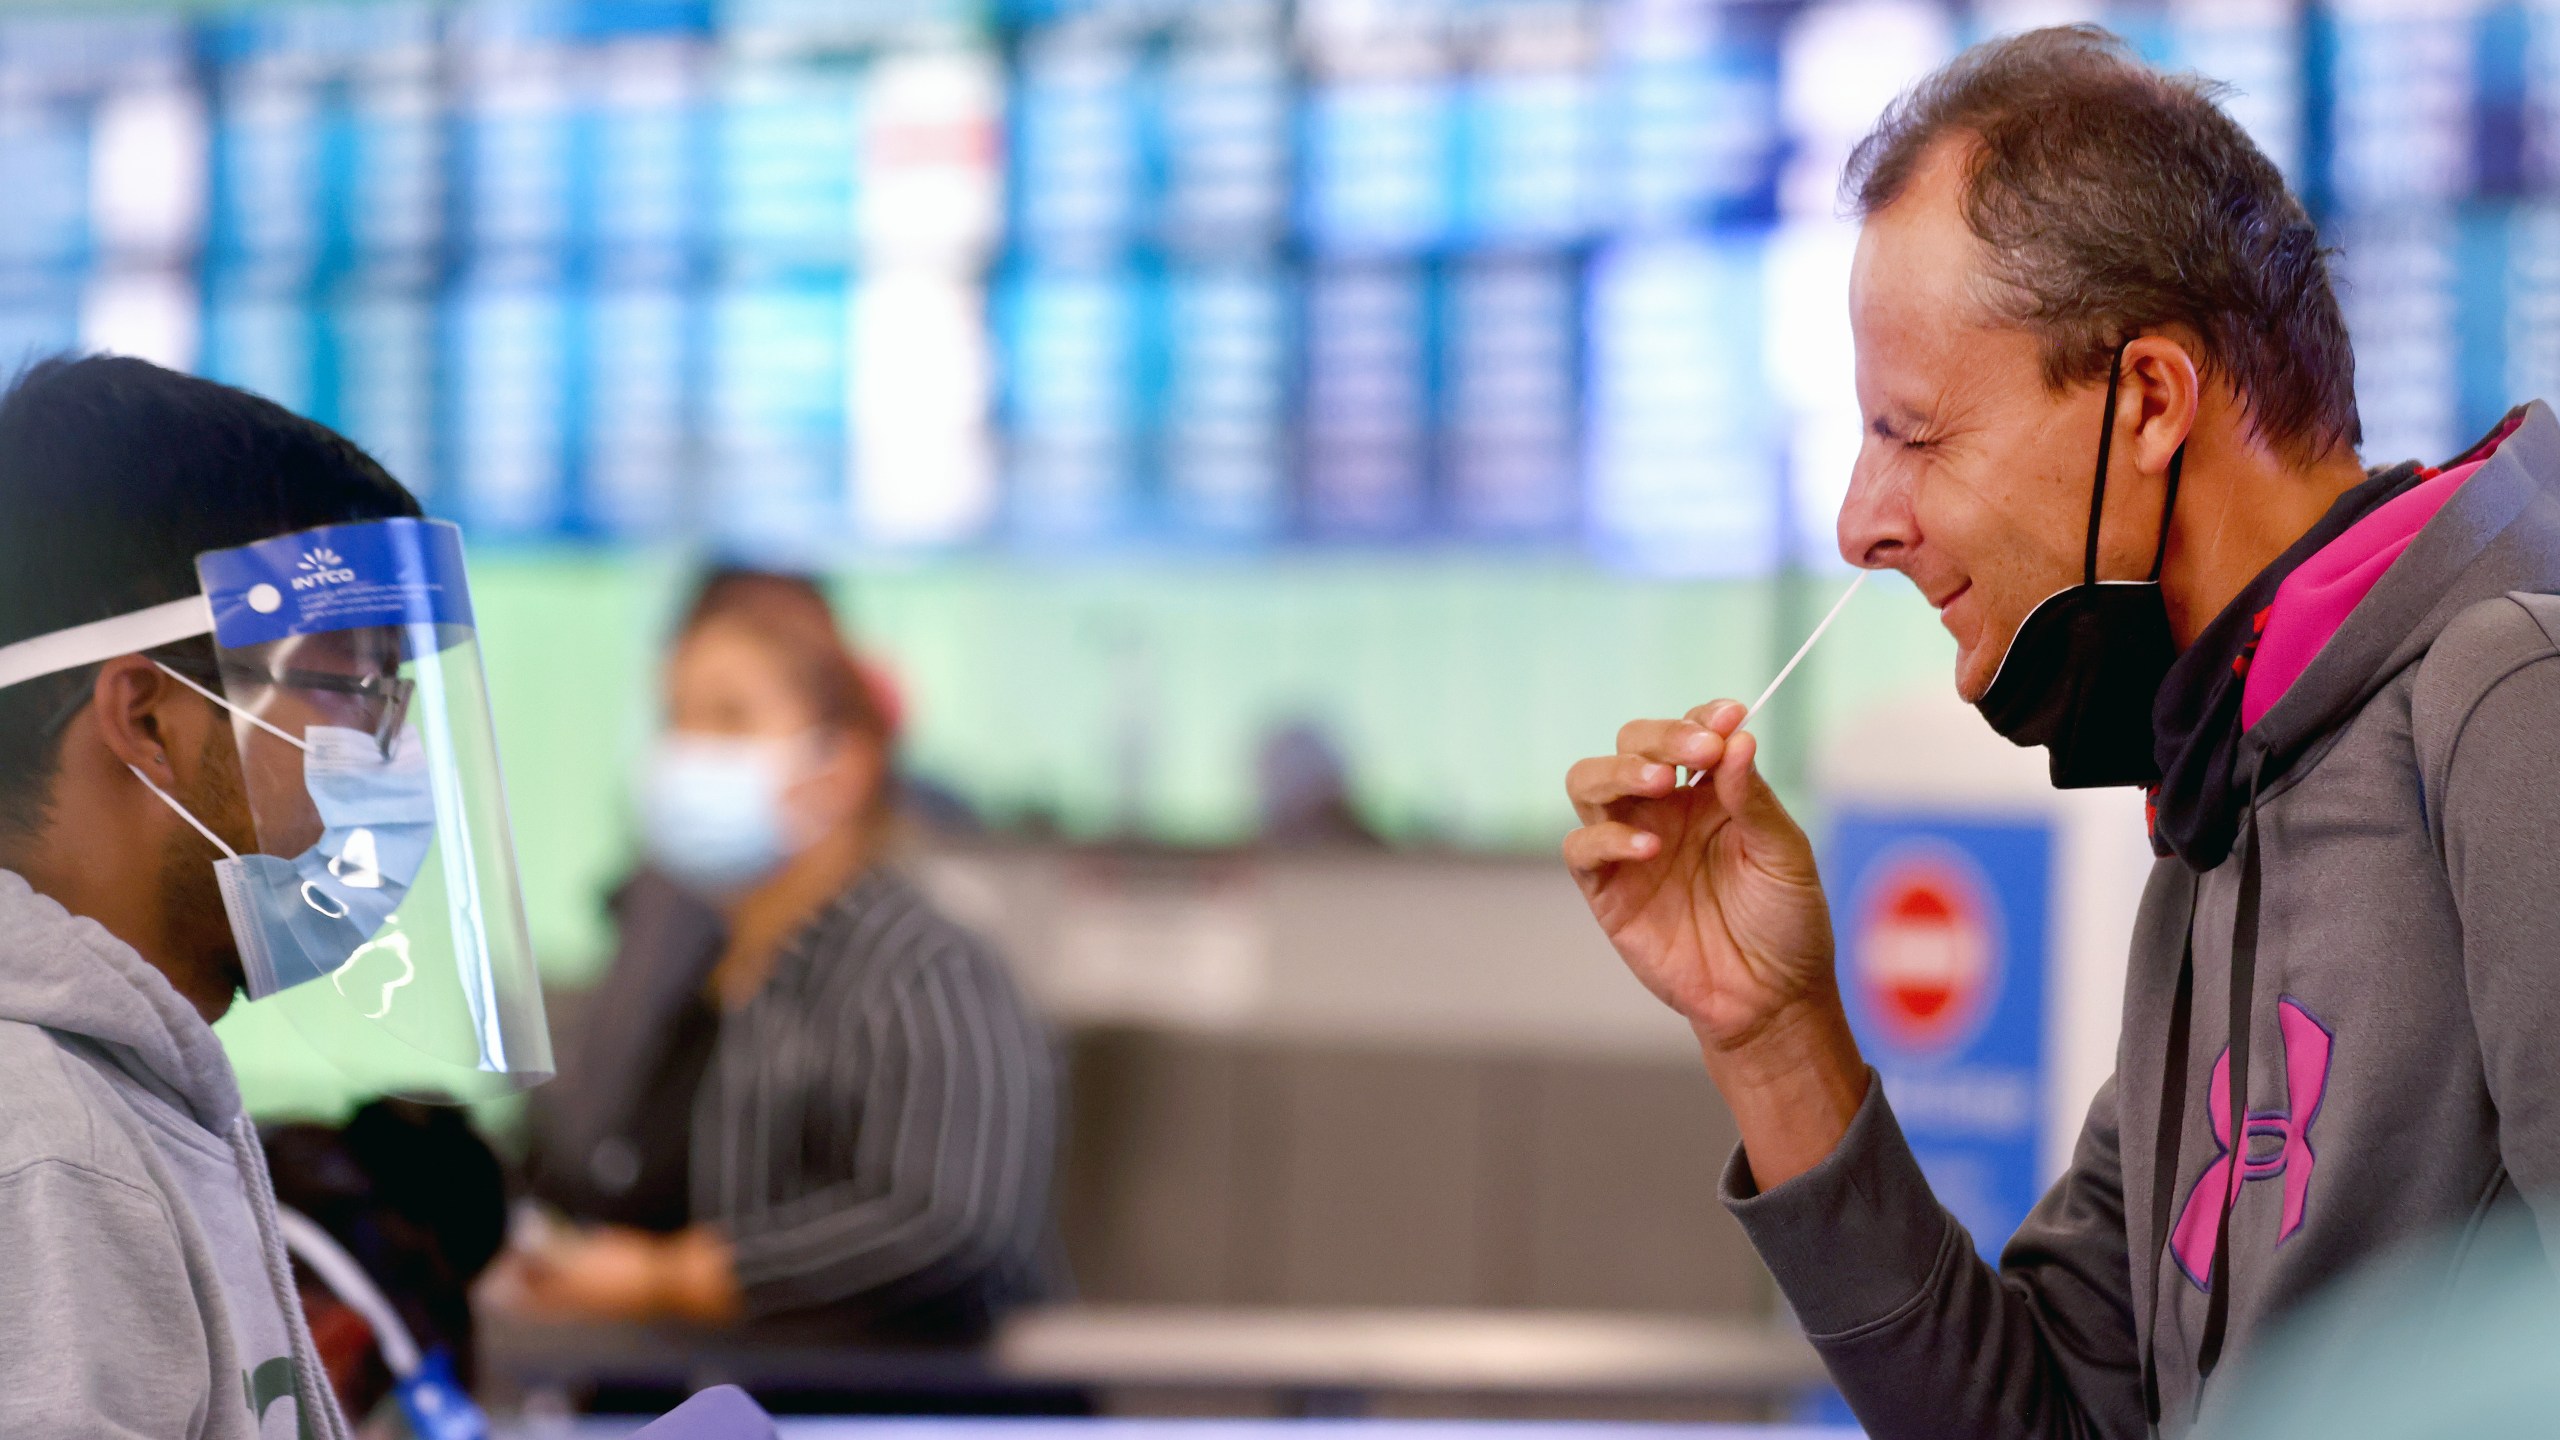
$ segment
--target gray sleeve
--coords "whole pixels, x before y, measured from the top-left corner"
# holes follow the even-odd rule
[[[1723,1193],[1872,1440],[1946,1436],[2021,1437],[2142,1436],[2146,1429],[2131,1305],[2113,1079],[2097,1095],[2069,1168],[2008,1243],[1997,1271],[1981,1260],[1968,1234],[1935,1199],[1873,1078],[1867,1097],[1843,1141],[1819,1166],[1766,1192],[1757,1191],[1740,1148],[1727,1164]]]
[[[957,955],[921,965],[848,1011],[846,1042],[870,1058],[855,1173],[814,1193],[789,1194],[779,1165],[767,1164],[732,1178],[730,1185],[766,1189],[730,1216],[737,1276],[751,1312],[768,1313],[873,1300],[904,1302],[967,1280],[1001,1258],[1022,1234],[1045,1218],[1046,1166],[1055,1131],[1046,1043],[978,968]]]
[[[2480,691],[2456,730],[2439,806],[2446,871],[2462,927],[2464,979],[2497,1123],[2501,1160],[2536,1214],[2547,1250],[2560,1255],[2560,1085],[2555,1085],[2551,1037],[2560,1031],[2560,805],[2560,657],[2546,644],[2526,654]]]
[[[242,1406],[241,1380],[233,1376],[228,1390],[213,1390],[211,1345],[198,1308],[187,1299],[192,1287],[178,1232],[158,1198],[112,1177],[57,1159],[40,1159],[0,1175],[0,1235],[8,1236],[8,1253],[0,1261],[0,1434],[16,1440],[162,1440],[205,1433],[212,1405]]]

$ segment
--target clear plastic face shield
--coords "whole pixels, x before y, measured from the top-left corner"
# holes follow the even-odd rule
[[[257,851],[239,855],[172,797],[163,796],[223,853],[215,868],[251,999],[270,1005],[365,1091],[474,1102],[547,1080],[554,1065],[521,898],[458,530],[442,522],[396,519],[325,527],[198,557],[202,598],[28,642],[81,665],[209,631],[218,657],[214,678],[168,673],[229,712]],[[0,680],[16,668],[0,650]]]

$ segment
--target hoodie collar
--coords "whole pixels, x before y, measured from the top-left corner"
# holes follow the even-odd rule
[[[172,1100],[208,1131],[222,1134],[241,1115],[241,1100],[232,1068],[213,1030],[157,969],[94,920],[72,914],[14,873],[0,868],[0,1021],[19,1021],[92,1042],[138,1082]]]
[[[2513,411],[2489,436],[2438,471],[2409,462],[2378,471],[2339,499],[2318,523],[2247,586],[2182,654],[2154,702],[2155,741],[2163,779],[2151,796],[2152,846],[2201,873],[2228,858],[2246,802],[2248,766],[2262,755],[2269,781],[2355,712],[2394,674],[2420,657],[2447,623],[2469,605],[2511,590],[2560,591],[2560,418],[2539,401]],[[2242,721],[2248,675],[2282,585],[2302,566],[2379,508],[2449,469],[2477,466],[2420,528],[2253,725]]]
[[[2248,584],[2181,654],[2164,680],[2154,704],[2154,745],[2162,777],[2151,793],[2148,811],[2155,854],[2175,854],[2197,871],[2210,870],[2226,858],[2236,837],[2247,781],[2239,763],[2242,709],[2247,677],[2278,589],[2286,578],[2359,521],[2419,480],[2420,468],[2412,462],[2376,472],[2340,496],[2319,520]]]

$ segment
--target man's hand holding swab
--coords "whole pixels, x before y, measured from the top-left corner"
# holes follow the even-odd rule
[[[1827,1152],[1863,1100],[1865,1071],[1839,1001],[1829,914],[1810,843],[1756,769],[1757,736],[1744,729],[1859,588],[1854,583],[1752,707],[1728,699],[1701,706],[1678,719],[1633,721],[1621,730],[1615,753],[1580,761],[1568,774],[1568,790],[1581,824],[1564,842],[1567,864],[1612,945],[1646,988],[1689,1020],[1721,1090],[1740,1107],[1765,1102],[1792,1115],[1823,1114],[1825,1124],[1745,1126],[1784,1139],[1755,1146],[1748,1157],[1760,1185],[1774,1185],[1809,1167]],[[1699,777],[1694,785],[1679,782],[1683,769]]]

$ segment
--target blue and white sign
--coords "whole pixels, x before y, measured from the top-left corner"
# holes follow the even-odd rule
[[[1847,809],[1837,814],[1827,868],[1838,877],[1841,985],[1852,1023],[1918,1160],[1939,1198],[1966,1227],[1986,1256],[1994,1256],[2043,1193],[2038,1151],[2050,1082],[2045,998],[2050,951],[2051,825],[2041,821],[1998,822],[1923,812]]]
[[[318,527],[239,548],[208,552],[197,559],[199,579],[213,612],[218,646],[234,650],[297,636],[379,626],[474,626],[473,614],[465,581],[460,529],[446,522],[397,518]]]

